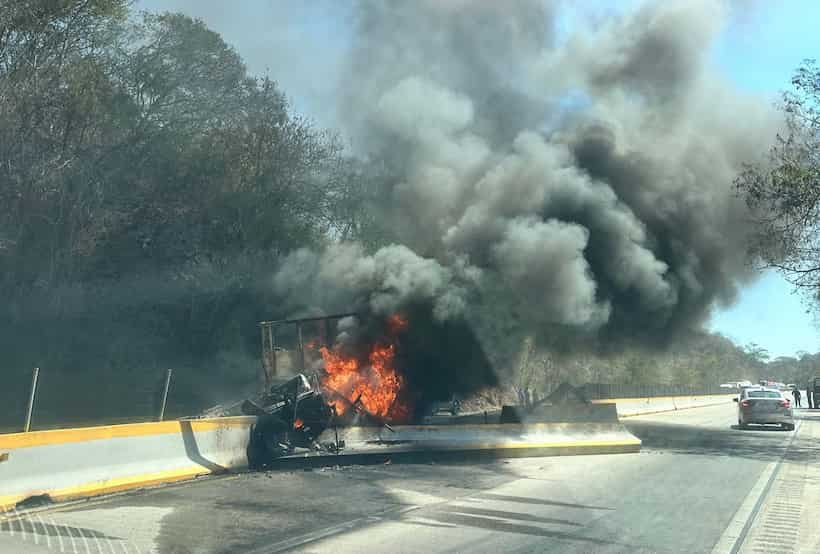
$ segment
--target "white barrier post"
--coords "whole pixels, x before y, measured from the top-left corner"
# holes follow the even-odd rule
[[[162,400],[158,421],[163,421],[167,400],[169,389],[172,373],[172,369],[169,368],[167,371]]]
[[[34,367],[32,377],[32,382],[30,391],[30,395],[27,408],[24,432],[29,432],[31,423],[38,379],[39,371],[39,367]]]

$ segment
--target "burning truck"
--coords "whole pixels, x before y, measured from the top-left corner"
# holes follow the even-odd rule
[[[407,329],[408,321],[402,315],[394,314],[381,323],[379,336],[366,341],[343,331],[330,346],[327,340],[327,326],[329,322],[342,322],[341,327],[352,326],[356,314],[340,314],[321,317],[261,322],[264,378],[264,392],[255,398],[245,400],[241,406],[242,413],[259,417],[251,442],[257,459],[273,459],[291,453],[297,448],[338,452],[344,446],[342,441],[319,443],[320,436],[329,428],[357,426],[383,426],[389,428],[391,423],[406,423],[411,420],[414,404],[404,376],[396,367],[396,356],[400,335]],[[289,327],[296,330],[296,361],[291,360],[284,372],[280,371],[281,351],[277,346],[280,330]],[[309,325],[318,330],[316,336],[305,342],[304,329]]]
[[[458,399],[485,387],[497,386],[497,378],[481,347],[466,324],[438,323],[421,310],[384,317],[347,314],[266,322],[261,323],[263,354],[263,393],[241,403],[241,413],[256,416],[248,453],[251,467],[263,467],[309,457],[320,461],[326,455],[372,456],[383,457],[450,452],[478,452],[496,455],[536,455],[540,450],[576,453],[600,451],[601,441],[614,441],[610,451],[634,451],[641,443],[626,432],[618,422],[614,404],[592,404],[567,385],[536,406],[505,406],[492,412],[458,414]],[[450,401],[449,415],[442,418],[429,415]],[[567,422],[573,425],[578,437],[568,432]],[[332,324],[333,339],[329,340],[328,324]],[[282,350],[282,344],[296,347]]]

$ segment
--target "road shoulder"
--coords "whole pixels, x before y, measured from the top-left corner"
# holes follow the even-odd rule
[[[797,415],[801,420],[795,435],[785,453],[781,466],[777,471],[771,486],[754,518],[749,525],[749,531],[741,545],[725,552],[755,553],[766,552],[786,552],[815,553],[820,552],[820,529],[817,525],[820,517],[820,467],[816,462],[820,448],[820,412],[799,411]]]

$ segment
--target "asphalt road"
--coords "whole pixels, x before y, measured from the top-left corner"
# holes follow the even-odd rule
[[[131,552],[196,553],[247,552],[262,554],[285,551],[346,553],[373,552],[541,552],[606,553],[712,552],[716,544],[729,551],[737,535],[750,533],[746,521],[760,509],[760,501],[796,433],[770,430],[740,431],[731,426],[737,422],[734,403],[626,419],[629,429],[644,441],[641,454],[515,459],[485,463],[409,464],[247,474],[216,478],[53,509],[0,525],[0,552]],[[805,441],[799,455],[815,460],[819,441]],[[820,426],[820,421],[802,421],[801,434],[810,426]]]

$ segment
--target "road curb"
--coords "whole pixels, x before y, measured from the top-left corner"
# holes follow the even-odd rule
[[[754,522],[758,515],[782,467],[787,453],[794,442],[802,426],[802,422],[798,421],[792,436],[787,444],[782,457],[765,468],[758,480],[752,488],[713,549],[711,554],[736,554],[742,549]]]

